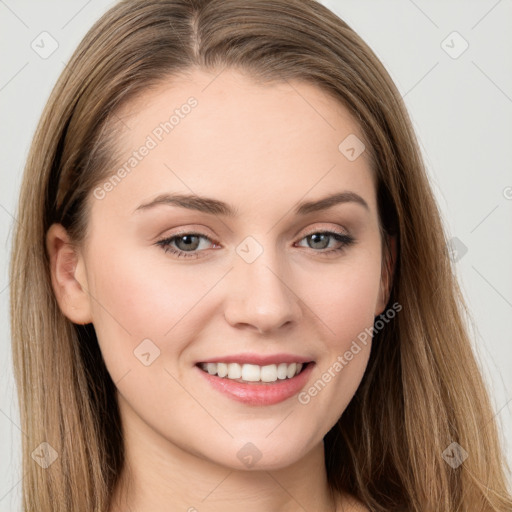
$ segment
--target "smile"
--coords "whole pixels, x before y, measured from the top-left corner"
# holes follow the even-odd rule
[[[280,380],[289,379],[300,373],[303,367],[303,363],[290,363],[292,364],[282,363],[277,365],[273,364],[262,366],[251,364],[227,363],[220,362],[218,363],[201,363],[200,367],[211,375],[217,375],[222,378],[226,378],[242,382],[274,382]]]
[[[215,389],[232,399],[248,405],[272,405],[283,401],[299,393],[305,386],[316,363],[308,362],[306,363],[284,363],[261,366],[251,364],[225,363],[200,363],[195,366],[200,374]]]

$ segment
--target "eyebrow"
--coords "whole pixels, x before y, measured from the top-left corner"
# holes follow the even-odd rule
[[[149,202],[140,205],[133,212],[145,211],[160,205],[167,205],[176,206],[215,215],[219,215],[229,217],[235,217],[238,213],[238,209],[231,206],[224,202],[211,198],[185,194],[161,194]],[[300,203],[294,210],[294,214],[302,216],[315,212],[326,210],[338,204],[349,203],[355,203],[363,206],[366,210],[370,211],[368,204],[362,197],[355,193],[350,191],[344,191],[329,195],[319,200],[304,202]]]

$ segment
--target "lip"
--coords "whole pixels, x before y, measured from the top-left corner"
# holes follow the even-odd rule
[[[291,354],[283,353],[264,355],[252,353],[239,353],[241,354],[228,355],[209,359],[202,361],[198,361],[197,364],[202,363],[220,363],[218,362],[227,363],[252,364],[260,366],[275,364],[285,363],[289,364],[294,363],[305,363],[314,361],[310,358]]]
[[[196,365],[194,367],[213,388],[234,400],[249,405],[260,406],[276,404],[284,401],[297,394],[306,384],[315,365],[314,361],[310,363],[297,375],[290,379],[277,380],[276,382],[270,383],[257,382],[251,383],[243,383],[209,374]]]

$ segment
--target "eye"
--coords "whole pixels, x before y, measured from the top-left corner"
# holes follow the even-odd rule
[[[201,245],[201,240],[205,240],[216,245],[209,237],[200,233],[181,233],[158,241],[156,245],[160,246],[166,253],[170,253],[182,258],[198,258],[200,255],[198,250]],[[305,236],[301,240],[307,240],[310,248],[321,254],[326,254],[339,253],[349,246],[355,243],[355,239],[351,236],[344,233],[333,231],[316,231]],[[330,242],[334,239],[338,246],[329,248]]]
[[[178,257],[191,258],[196,258],[200,255],[196,252],[194,252],[200,245],[200,240],[203,239],[211,242],[211,239],[205,235],[198,233],[183,233],[158,241],[156,244],[163,248],[164,252],[168,252],[177,255]],[[177,248],[173,247],[173,244],[176,244]]]
[[[316,231],[305,236],[302,240],[307,240],[310,248],[315,249],[327,249],[331,240],[334,239],[338,245],[333,248],[332,247],[328,250],[321,251],[321,254],[328,254],[341,252],[346,248],[355,243],[355,238],[347,234],[334,231]]]

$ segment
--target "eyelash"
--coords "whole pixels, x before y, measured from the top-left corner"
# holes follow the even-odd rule
[[[163,249],[165,253],[170,253],[176,255],[177,257],[192,258],[196,258],[200,257],[197,252],[188,252],[173,248],[170,244],[176,239],[182,238],[186,236],[196,236],[213,242],[209,237],[200,233],[190,232],[184,232],[158,241],[155,243]],[[355,243],[355,238],[349,235],[335,231],[313,231],[313,232],[306,234],[301,240],[316,234],[321,234],[330,236],[342,244],[340,247],[332,249],[320,251],[312,250],[321,254],[332,254],[339,253]]]

